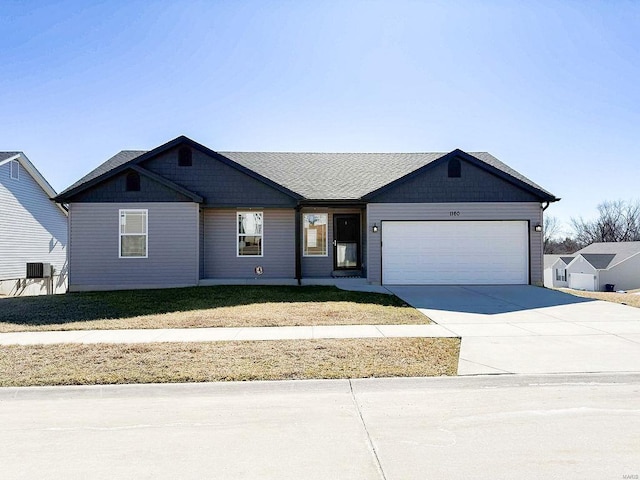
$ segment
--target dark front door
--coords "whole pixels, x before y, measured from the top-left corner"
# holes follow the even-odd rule
[[[338,270],[345,269],[356,269],[360,268],[360,214],[336,214],[334,217],[334,238],[333,242],[334,256],[334,269]]]

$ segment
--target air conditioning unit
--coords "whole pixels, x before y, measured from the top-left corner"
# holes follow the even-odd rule
[[[48,263],[26,263],[26,278],[31,279],[47,278],[51,277],[51,265]]]

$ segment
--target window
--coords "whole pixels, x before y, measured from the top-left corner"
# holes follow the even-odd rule
[[[556,281],[566,281],[566,269],[556,269]]]
[[[12,179],[19,180],[19,175],[20,165],[18,161],[13,159],[10,163],[11,167],[11,172],[10,174]]]
[[[181,166],[185,167],[192,166],[192,150],[188,147],[181,147],[178,152],[178,165]]]
[[[457,178],[461,177],[461,164],[460,160],[456,158],[453,158],[449,160],[448,167],[448,177],[451,178]]]
[[[140,191],[140,175],[136,172],[129,172],[126,177],[126,191]]]
[[[263,256],[263,212],[238,212],[237,217],[238,223],[237,256]]]
[[[328,214],[324,213],[316,214],[305,213],[303,216],[303,256],[327,256],[328,252],[327,244],[328,236],[327,226],[328,224]]]
[[[120,258],[136,257],[148,258],[148,237],[147,233],[148,219],[148,210],[137,209],[135,210],[119,210],[120,219],[119,244],[119,254]]]

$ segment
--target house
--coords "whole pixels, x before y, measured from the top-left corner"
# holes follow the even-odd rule
[[[548,288],[561,288],[568,287],[566,268],[569,263],[573,260],[574,256],[570,255],[544,254],[544,286]]]
[[[566,266],[568,287],[574,289],[593,291],[605,291],[607,285],[611,285],[610,289],[627,290],[640,288],[640,241],[633,242],[616,242],[594,243],[580,250],[574,254],[575,258]]]
[[[67,289],[67,210],[61,205],[55,203],[50,199],[57,194],[23,152],[0,152],[0,252],[0,295],[32,295],[48,293],[64,293]]]
[[[151,151],[121,151],[60,194],[55,200],[69,206],[70,224],[70,290],[149,288],[227,283],[309,283],[340,276],[357,276],[372,284],[543,284],[542,235],[543,209],[558,198],[487,153],[466,153],[460,150],[444,153],[308,153],[216,152],[182,135]]]

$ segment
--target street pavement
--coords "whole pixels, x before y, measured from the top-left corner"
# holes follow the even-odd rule
[[[636,478],[640,473],[640,374],[636,374],[596,375],[498,376],[297,381],[236,383],[6,388],[0,389],[0,477],[4,479],[268,479],[360,479],[405,480],[417,479],[603,479]]]
[[[581,298],[558,291],[527,285],[483,285],[479,286],[395,286],[388,289],[437,323],[462,338],[458,375],[516,373],[523,374],[597,372],[640,372],[640,309],[615,303]]]

